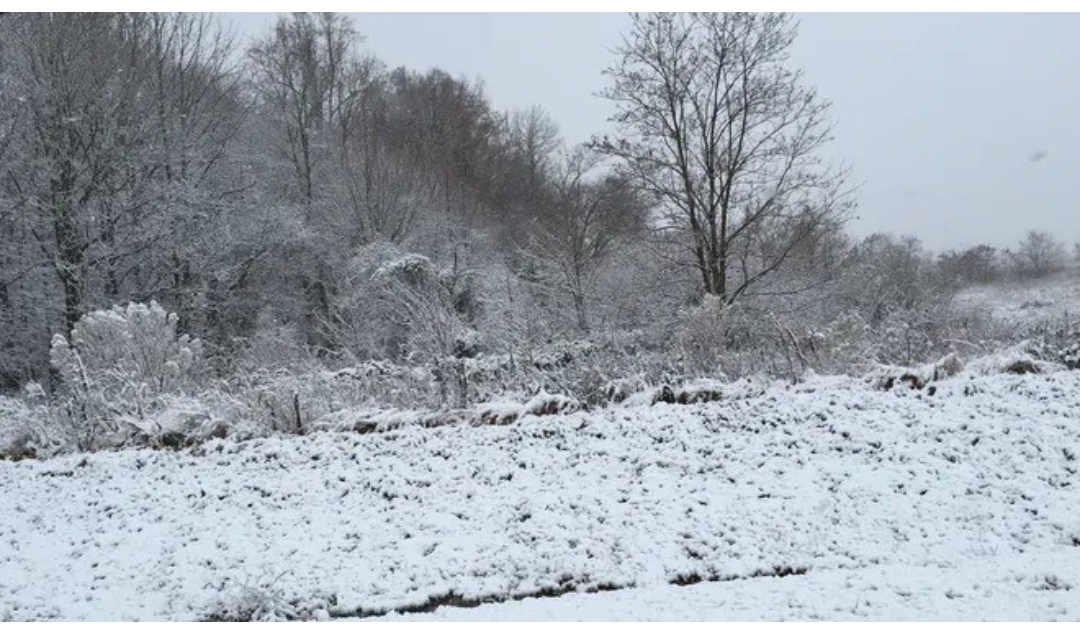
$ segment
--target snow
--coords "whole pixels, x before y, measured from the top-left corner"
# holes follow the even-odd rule
[[[930,618],[948,621],[993,619],[998,621],[1075,619],[1080,600],[1076,587],[1067,588],[1053,573],[1032,572],[1047,569],[1076,569],[1075,553],[1061,552],[1048,555],[1015,555],[969,560],[947,567],[884,565],[863,568],[813,571],[805,575],[780,578],[760,578],[686,586],[658,585],[612,592],[568,594],[557,599],[533,598],[466,609],[449,607],[430,613],[389,615],[371,619],[385,621],[783,621],[924,620]]]
[[[919,392],[900,385],[885,392],[858,378],[819,377],[794,385],[740,382],[722,388],[723,400],[691,405],[657,405],[519,418],[513,425],[423,427],[420,423],[366,435],[326,432],[300,437],[215,442],[184,452],[133,450],[0,464],[0,617],[20,619],[198,619],[214,616],[347,617],[421,605],[449,594],[478,602],[624,586],[620,591],[525,600],[419,614],[424,619],[813,619],[1080,619],[1080,374],[1060,371],[1045,375],[959,375]],[[670,582],[693,577],[725,580],[675,588]],[[807,571],[782,578],[745,578],[776,570]]]
[[[955,301],[960,310],[984,310],[995,320],[1027,327],[1038,323],[1061,318],[1069,314],[1075,315],[1080,309],[1080,280],[1074,270],[1043,278],[968,287],[958,294]]]
[[[1065,369],[1064,365],[1038,360],[1030,354],[1028,341],[973,359],[966,368],[973,373],[980,374],[989,374],[1006,372],[1009,368],[1019,365],[1025,365],[1035,370],[1044,371],[1059,371]]]

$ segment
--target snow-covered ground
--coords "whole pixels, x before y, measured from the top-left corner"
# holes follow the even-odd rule
[[[386,615],[375,620],[508,621],[685,621],[896,620],[1076,620],[1080,590],[1066,589],[1061,578],[1043,570],[1077,569],[1075,551],[969,558],[950,566],[881,565],[855,569],[809,571],[806,575],[781,578],[760,578],[683,586],[662,585],[594,594],[572,593],[557,599],[533,598],[472,608],[443,608],[431,613]]]
[[[867,619],[1080,619],[1080,373],[1058,372],[1037,376],[963,375],[924,389],[874,390],[865,380],[820,377],[795,386],[739,384],[724,400],[702,405],[637,407],[557,416],[526,416],[510,426],[411,426],[376,434],[320,433],[309,437],[217,442],[186,452],[126,451],[0,464],[0,617],[23,619],[192,619],[241,616],[356,617],[398,608],[498,600],[618,587],[632,589],[521,600],[411,615],[425,619]],[[681,588],[670,582],[707,581]]]

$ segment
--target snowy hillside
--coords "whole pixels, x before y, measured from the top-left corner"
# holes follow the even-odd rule
[[[0,464],[0,616],[18,619],[168,619],[371,616],[392,610],[524,600],[419,614],[426,618],[722,618],[1080,618],[1080,376],[1071,371],[1043,375],[960,376],[919,391],[900,386],[884,392],[857,378],[817,378],[795,386],[739,384],[718,402],[687,406],[669,405],[525,418],[509,426],[408,427],[369,435],[333,433],[243,442],[217,441],[186,452],[132,450]]]
[[[1080,316],[1080,272],[1076,268],[1049,277],[1016,282],[969,286],[956,295],[956,304],[960,310],[987,310],[996,320],[1025,326],[1061,318],[1065,315]]]

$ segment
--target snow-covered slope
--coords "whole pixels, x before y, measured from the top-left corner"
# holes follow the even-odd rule
[[[1023,327],[1061,318],[1066,315],[1080,315],[1080,273],[1072,270],[1044,278],[1012,283],[1006,283],[968,287],[957,295],[955,302],[960,310],[987,310],[994,319]]]
[[[851,616],[815,606],[822,617],[1080,617],[1080,374],[1065,372],[1042,376],[957,377],[923,390],[875,390],[862,380],[824,377],[791,387],[741,385],[737,396],[692,407],[668,405],[522,419],[510,426],[406,428],[370,435],[320,433],[308,437],[213,443],[189,452],[129,451],[0,464],[0,615],[20,619],[195,619],[207,617],[365,615],[395,608],[632,586],[639,600],[602,603],[633,619],[635,603],[671,592],[667,583],[795,573],[784,577],[680,587],[691,602],[721,586],[744,592],[741,607],[715,615],[767,619],[812,611],[783,611],[767,598],[754,608],[749,587],[790,600],[783,587],[848,593],[826,600],[852,605]],[[971,599],[972,592],[1008,581],[1010,610],[1000,613],[997,601]],[[946,590],[967,596],[969,611],[936,611]],[[498,608],[605,599],[606,594],[507,604]],[[694,615],[641,608],[641,617]],[[893,578],[903,586],[886,599],[880,594]],[[886,607],[859,611],[861,599]]]

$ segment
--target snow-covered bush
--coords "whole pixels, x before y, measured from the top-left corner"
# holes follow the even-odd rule
[[[295,325],[278,323],[264,315],[260,315],[257,321],[257,328],[252,336],[235,341],[237,348],[231,359],[231,369],[238,374],[244,374],[262,370],[286,370],[303,373],[317,366],[312,350],[305,345],[300,331]]]
[[[205,606],[205,621],[305,621],[330,619],[328,610],[336,604],[336,597],[319,593],[313,596],[292,597],[288,589],[290,580],[282,581],[289,574],[285,572],[274,575],[269,571],[256,576],[247,575],[243,578],[228,577],[217,586],[221,594]]]
[[[1035,353],[1036,349],[1031,341],[1024,341],[1012,346],[994,351],[971,361],[965,369],[979,375],[990,375],[1006,373],[1013,374],[1029,374],[1051,372],[1062,368],[1061,364],[1044,360]]]
[[[23,459],[37,456],[32,419],[28,406],[21,400],[0,395],[0,459]]]
[[[495,380],[500,384],[481,394],[485,400],[511,392],[536,393],[542,391],[561,393],[573,397],[587,407],[597,407],[620,401],[650,385],[666,383],[681,379],[687,374],[685,368],[667,353],[663,344],[651,343],[646,335],[638,332],[620,332],[616,331],[594,336],[592,340],[562,340],[520,351],[514,355],[515,366],[501,370]],[[474,383],[478,393],[484,384]]]
[[[907,367],[891,366],[878,366],[867,378],[875,388],[883,390],[891,390],[895,387],[904,387],[917,390],[921,390],[931,383],[955,377],[965,369],[965,364],[956,353],[950,353],[933,363]]]
[[[960,309],[946,304],[932,307],[894,310],[873,322],[857,310],[850,310],[839,314],[834,320],[823,327],[809,332],[804,352],[810,354],[811,368],[820,373],[864,375],[876,370],[882,365],[910,367],[941,358],[954,352],[968,360],[999,349],[1015,341],[1015,334],[981,309]]]
[[[725,308],[722,300],[707,294],[701,304],[684,312],[681,321],[673,339],[673,349],[681,359],[697,370],[704,370],[715,367],[724,355],[738,346],[746,334],[733,327],[737,311],[730,308]]]
[[[152,421],[160,413],[167,413],[173,400],[164,398],[195,390],[202,369],[201,346],[199,340],[177,334],[177,317],[152,302],[148,305],[133,303],[87,314],[75,323],[69,338],[59,334],[54,336],[50,353],[51,364],[61,377],[64,400],[56,402],[51,411],[67,430],[77,448],[86,449],[117,442],[117,434],[123,435],[123,423]]]
[[[544,416],[573,413],[582,409],[582,404],[574,398],[561,394],[551,394],[542,390],[523,403],[511,400],[504,400],[489,402],[476,406],[474,413],[470,415],[468,422],[474,425],[508,425],[527,415]]]
[[[883,363],[910,365],[930,359],[944,329],[942,321],[933,311],[924,309],[912,309],[908,310],[897,310],[881,321],[873,333],[877,361]]]
[[[214,382],[211,390],[200,395],[215,408],[216,419],[226,421],[231,432],[242,429],[241,434],[246,437],[264,435],[278,432],[294,434],[332,428],[358,410],[399,408],[410,409],[439,407],[438,385],[431,369],[419,366],[400,365],[386,360],[369,360],[350,367],[334,370],[318,368],[302,371],[283,369],[245,371]],[[233,416],[225,417],[222,410],[226,410]]]
[[[1065,314],[1060,317],[1042,322],[1029,329],[1026,336],[1029,340],[1032,353],[1041,359],[1062,364],[1069,369],[1080,369],[1080,321],[1076,317]]]
[[[66,430],[52,416],[52,404],[49,397],[41,386],[35,382],[30,382],[24,388],[20,396],[0,396],[0,459],[22,459],[50,456],[67,448],[69,437]]]
[[[119,391],[134,385],[143,386],[156,393],[184,390],[201,369],[201,345],[198,340],[177,333],[178,316],[167,312],[154,301],[148,305],[133,303],[87,314],[75,323],[69,339],[60,334],[54,335],[50,356],[51,362],[69,388],[85,388],[89,383],[108,391]]]
[[[335,297],[332,327],[344,363],[386,360],[401,365],[426,367],[434,374],[439,386],[441,401],[447,405],[464,405],[468,393],[465,385],[463,359],[474,357],[480,348],[481,337],[474,324],[482,306],[477,297],[473,270],[455,260],[450,267],[441,266],[427,256],[407,252],[389,244],[374,244],[361,249],[349,264],[345,283]]]
[[[797,377],[811,364],[812,344],[808,341],[806,329],[766,308],[743,304],[724,305],[721,299],[707,295],[702,303],[686,312],[674,336],[672,348],[673,355],[684,364],[683,373],[689,375],[740,377],[757,374],[764,374],[780,377]]]
[[[858,312],[850,310],[843,312],[833,321],[819,331],[812,333],[812,350],[815,360],[814,369],[820,372],[837,373],[875,363],[875,354],[869,339],[871,328]]]

